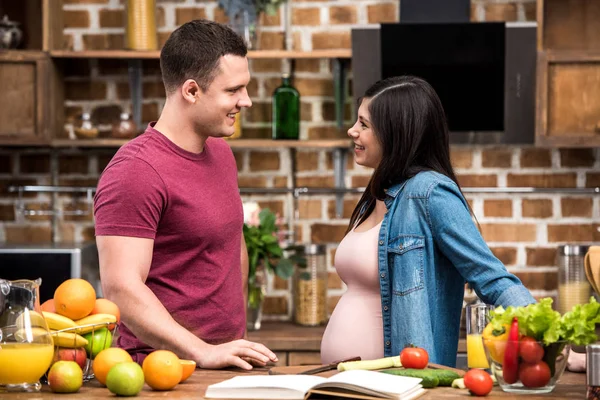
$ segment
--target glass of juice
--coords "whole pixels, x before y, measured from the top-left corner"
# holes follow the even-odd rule
[[[39,299],[39,287],[41,280],[32,281],[28,280],[9,281],[0,279],[0,304],[5,306],[0,309],[0,392],[9,392],[16,391],[35,392],[40,390],[41,386],[39,381],[51,365],[54,352],[53,342],[47,325],[40,308]]]
[[[489,313],[493,308],[491,305],[480,303],[472,304],[466,306],[466,318],[467,360],[468,368],[475,368],[488,369],[489,365],[484,348],[482,334],[485,327],[490,320]]]

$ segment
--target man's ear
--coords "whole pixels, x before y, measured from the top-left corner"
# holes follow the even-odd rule
[[[181,87],[181,92],[183,99],[192,104],[196,102],[202,93],[202,92],[196,81],[192,79],[187,79]]]

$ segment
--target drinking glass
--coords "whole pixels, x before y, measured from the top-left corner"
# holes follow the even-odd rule
[[[481,303],[471,304],[466,306],[466,322],[467,356],[467,360],[468,368],[475,368],[488,369],[489,365],[483,344],[483,339],[482,334],[490,319],[489,314],[494,307],[490,305]]]

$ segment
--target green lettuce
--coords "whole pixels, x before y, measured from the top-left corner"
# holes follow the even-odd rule
[[[549,298],[543,298],[537,303],[530,304],[524,307],[516,307],[510,306],[506,308],[498,307],[490,313],[493,330],[502,329],[502,325],[510,325],[514,316],[518,318],[520,335],[531,337],[548,345],[560,341],[565,341],[575,345],[585,345],[596,341],[595,325],[600,322],[600,304],[592,296],[589,303],[574,306],[572,310],[562,316],[552,308],[553,299]]]

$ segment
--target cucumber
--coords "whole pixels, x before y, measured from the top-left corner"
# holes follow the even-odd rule
[[[449,370],[439,369],[435,369],[437,370],[431,370],[435,373],[439,380],[439,386],[451,386],[453,381],[456,379],[460,378],[460,375],[453,371]]]
[[[436,375],[434,370],[414,369],[396,369],[392,370],[384,370],[379,372],[395,375],[412,377],[421,378],[422,380],[421,385],[425,388],[436,388],[439,384],[439,379]]]
[[[401,367],[400,358],[398,355],[393,357],[389,357],[371,360],[353,361],[339,363],[337,367],[338,371],[357,370],[375,370],[388,368],[395,367]]]

